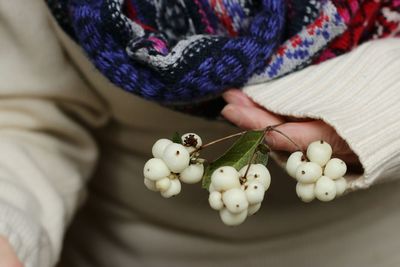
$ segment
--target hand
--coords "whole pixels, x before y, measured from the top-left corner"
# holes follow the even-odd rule
[[[23,267],[23,266],[20,261],[19,261],[12,248],[8,241],[4,237],[0,236],[0,267]]]
[[[284,123],[277,128],[288,136],[305,152],[309,143],[321,139],[331,144],[335,156],[340,158],[350,165],[361,167],[357,156],[350,148],[346,142],[340,137],[332,127],[320,120],[310,120],[312,119],[301,120],[289,117],[279,116],[268,111],[255,103],[242,92],[236,89],[231,89],[223,94],[224,98],[228,103],[221,113],[225,118],[241,128],[248,129],[262,129],[268,126]],[[272,150],[285,151],[293,152],[299,149],[286,138],[277,132],[272,131],[267,133],[266,137],[266,141]]]

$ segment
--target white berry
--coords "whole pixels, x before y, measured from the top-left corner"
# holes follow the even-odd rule
[[[180,173],[179,179],[183,182],[189,184],[193,184],[198,182],[201,181],[202,178],[204,173],[204,168],[203,164],[191,164]]]
[[[221,210],[223,208],[224,204],[222,200],[222,195],[221,193],[217,191],[214,191],[210,193],[209,198],[209,203],[212,209],[217,210]]]
[[[230,166],[224,166],[217,169],[212,173],[211,178],[211,182],[213,186],[213,189],[219,191],[225,191],[234,188],[240,188],[239,174],[236,169]]]
[[[302,152],[300,151],[296,151],[290,155],[286,163],[286,170],[289,175],[294,178],[296,178],[296,171],[297,169],[303,161],[304,157]]]
[[[156,181],[161,179],[169,175],[170,175],[170,170],[163,160],[156,158],[152,158],[145,163],[143,171],[144,175],[144,177],[149,179],[153,181]]]
[[[347,167],[344,161],[340,159],[336,158],[331,158],[327,163],[324,170],[324,175],[330,177],[330,178],[335,180],[336,179],[343,177],[347,170]]]
[[[147,178],[144,178],[144,183],[147,189],[151,190],[152,191],[156,192],[159,190],[157,190],[155,182]]]
[[[246,210],[249,204],[247,200],[246,195],[241,189],[237,188],[234,188],[227,191],[222,194],[222,198],[223,202],[228,210],[233,213],[239,213],[243,211],[244,210]]]
[[[296,171],[296,178],[299,182],[304,183],[312,183],[316,182],[318,178],[322,177],[322,170],[321,166],[316,163],[312,162],[306,162],[300,164]]]
[[[187,151],[183,145],[175,143],[170,143],[165,149],[162,158],[163,159],[170,170],[175,173],[179,173],[189,166],[190,158],[189,152]]]
[[[247,173],[246,179],[250,182],[254,180],[261,183],[266,191],[269,187],[271,182],[271,176],[267,168],[262,164],[251,164],[249,169]],[[239,172],[242,177],[243,177],[249,165],[245,165]]]
[[[233,213],[228,210],[229,209],[224,208],[220,210],[220,217],[223,223],[229,226],[235,226],[240,224],[244,222],[247,217],[247,213],[248,213],[247,209],[246,209],[241,212],[237,213]]]
[[[315,188],[315,184],[313,183],[309,184],[297,183],[296,188],[296,193],[299,198],[304,202],[310,202],[315,199],[315,191],[314,193]]]
[[[171,182],[170,186],[167,191],[161,192],[161,195],[165,198],[169,198],[171,197],[179,194],[181,190],[181,184],[179,180],[180,179],[172,179]]]
[[[247,200],[251,205],[253,204],[257,204],[262,202],[264,198],[265,191],[264,186],[260,183],[256,181],[252,181],[247,185],[246,186],[245,192]]]
[[[347,188],[347,182],[345,178],[341,177],[341,178],[334,180],[336,188],[336,195],[339,196],[343,195],[343,194]]]
[[[190,153],[199,148],[202,146],[202,140],[199,135],[198,135],[194,133],[187,133],[183,135],[182,135],[181,139],[182,143],[188,151]],[[196,140],[193,142],[197,144],[194,146],[190,143],[194,141],[192,140]]]
[[[167,177],[164,177],[166,178],[161,179],[156,182],[156,187],[158,191],[162,192],[166,191],[170,188],[171,184],[171,180]]]
[[[332,149],[330,145],[326,142],[321,140],[313,142],[308,146],[307,151],[307,156],[309,160],[318,164],[321,166],[323,166],[328,162],[332,155]]]
[[[159,139],[159,140],[155,142],[152,148],[152,153],[155,158],[159,158],[161,159],[163,155],[163,153],[165,149],[169,144],[173,143],[171,140],[167,139]]]
[[[330,201],[334,199],[336,195],[336,186],[334,181],[330,178],[326,176],[323,176],[317,180],[315,187],[315,190],[314,190],[316,198],[320,200],[321,201]]]
[[[248,211],[248,216],[254,215],[260,208],[261,207],[261,203],[256,204],[250,205],[249,204]]]

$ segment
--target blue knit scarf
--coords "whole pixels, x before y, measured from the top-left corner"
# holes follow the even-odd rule
[[[166,105],[176,106],[197,103],[216,98],[227,88],[238,88],[251,83],[263,82],[281,76],[308,65],[311,59],[335,37],[344,31],[345,25],[331,1],[281,0],[116,0],[47,0],[48,4],[59,24],[83,49],[96,68],[113,83],[124,90],[144,98]],[[292,41],[294,37],[298,38],[298,43]]]

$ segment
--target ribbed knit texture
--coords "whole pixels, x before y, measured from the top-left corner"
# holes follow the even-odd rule
[[[176,198],[166,201],[144,189],[140,172],[154,139],[168,136],[172,124],[184,131],[199,129],[210,140],[224,135],[225,125],[207,122],[170,111],[132,96],[113,86],[87,62],[78,47],[49,22],[44,3],[40,1],[18,1],[0,0],[0,56],[0,127],[1,150],[0,187],[0,231],[10,242],[27,267],[43,267],[54,266],[60,252],[65,229],[80,203],[89,177],[104,189],[100,194],[109,209],[115,211],[113,203],[126,203],[116,205],[124,209],[134,203],[148,214],[143,221],[138,222],[129,210],[128,216],[113,218],[94,214],[94,221],[107,225],[107,228],[95,228],[92,223],[87,229],[110,242],[112,246],[99,250],[101,243],[78,234],[73,248],[82,253],[93,252],[95,262],[99,256],[113,262],[124,262],[119,265],[96,262],[92,266],[132,266],[131,256],[142,261],[137,248],[148,248],[149,260],[160,262],[166,257],[165,248],[169,251],[179,248],[184,252],[177,255],[187,259],[188,252],[205,253],[190,238],[202,243],[206,240],[215,243],[208,235],[196,235],[189,231],[177,231],[190,226],[206,228],[210,232],[217,232],[216,227],[228,231],[213,214],[205,227],[186,214],[199,215],[197,206]],[[337,250],[350,242],[370,257],[359,257],[350,249],[344,249],[338,260],[344,267],[351,256],[358,259],[358,266],[377,266],[376,261],[394,262],[399,240],[395,232],[400,217],[397,211],[398,194],[388,187],[386,191],[372,190],[366,194],[354,194],[326,205],[311,204],[296,212],[279,204],[270,210],[276,213],[266,213],[265,222],[272,226],[265,227],[261,214],[248,222],[257,234],[270,231],[271,235],[265,239],[273,245],[263,250],[257,242],[253,244],[259,255],[276,261],[271,266],[283,265],[276,259],[285,259],[286,266],[305,265],[306,260],[314,258],[324,262]],[[352,88],[360,102],[366,103],[371,100],[370,95],[377,95],[397,89],[396,83],[389,84],[390,77],[395,78],[398,72],[398,42],[387,40],[361,47],[362,52],[349,53],[303,72],[283,77],[278,91],[273,89],[275,82],[259,87],[262,94],[271,89],[278,98],[267,99],[265,94],[263,102],[281,103],[275,111],[293,113],[293,101],[302,106],[297,100],[308,87],[313,87],[313,93],[305,92],[316,99],[321,94],[327,94],[339,84],[342,94],[331,93],[329,105],[336,102],[336,98],[343,104],[340,118],[334,124],[345,139],[357,144],[362,144],[366,134],[354,127],[360,116],[349,118],[342,113],[350,109],[356,100],[343,101]],[[385,149],[367,148],[384,160],[375,162],[371,155],[362,156],[364,165],[376,182],[386,178],[397,179],[399,171],[396,142],[384,144]],[[392,131],[380,132],[380,128],[385,122],[375,110],[390,113],[397,108],[386,103],[399,103],[395,93],[393,99],[379,97],[370,102],[383,101],[365,109],[365,118],[380,118],[369,125],[368,131],[380,134],[390,140],[398,140],[397,122],[385,127]],[[327,225],[320,225],[321,214],[331,214],[330,210],[339,215],[340,222],[328,219]],[[96,165],[106,169],[103,180],[96,179],[92,172]],[[243,242],[235,242],[239,253],[235,256],[242,261],[249,257],[243,250]],[[159,201],[162,212],[156,212],[145,205],[146,201]],[[97,160],[98,150],[93,133],[102,138],[101,162]],[[226,256],[227,247],[219,240],[221,262]],[[306,224],[314,219],[312,227],[298,231],[298,221]],[[163,231],[155,231],[149,219],[155,214],[160,217],[152,222]],[[184,244],[178,237],[173,244],[170,237],[183,235],[188,242]],[[324,119],[324,113],[299,110]],[[286,203],[287,198],[296,198],[292,190],[290,195],[278,195]],[[301,235],[317,229],[312,240]],[[315,110],[330,109],[327,105],[314,105]],[[366,78],[377,81],[375,86],[366,85]],[[96,199],[93,206],[99,211],[102,203]],[[162,216],[171,222],[171,227],[165,227]],[[162,253],[154,256],[154,243]],[[378,247],[371,240],[384,240]],[[305,95],[304,105],[313,105]],[[294,242],[291,236],[293,233],[301,239]],[[349,125],[353,127],[349,132],[342,130]],[[236,261],[236,265],[244,265],[249,262]],[[357,220],[353,218],[361,213],[366,214]],[[205,249],[212,250],[207,242],[203,244]],[[116,158],[109,148],[119,152]],[[359,183],[365,184],[364,177],[359,177]],[[191,262],[183,261],[181,266],[188,266]],[[124,226],[134,227],[134,231],[127,230]],[[74,255],[79,261],[88,259]],[[364,148],[375,143],[357,146]],[[292,218],[302,218],[294,223]],[[239,231],[231,229],[234,236]],[[389,57],[377,56],[390,53]],[[346,225],[339,226],[347,218]],[[321,250],[321,245],[330,245]],[[122,251],[127,257],[120,257]],[[328,264],[338,265],[336,261]]]
[[[16,253],[19,260],[24,263],[24,267],[34,267],[38,266],[45,267],[50,267],[55,260],[52,255],[54,255],[51,249],[46,233],[44,233],[40,224],[36,222],[23,210],[9,203],[4,203],[0,202],[0,235],[7,237],[9,242],[15,250]],[[1,193],[10,193],[13,192],[2,187]],[[16,196],[14,196],[14,201],[16,201]]]
[[[303,68],[313,62],[320,62],[346,52],[366,40],[398,34],[399,20],[390,18],[399,13],[399,3],[390,1],[378,2],[373,0],[323,1],[292,0],[234,1],[212,0],[178,1],[112,0],[84,1],[48,0],[49,5],[60,24],[83,48],[96,67],[116,85],[131,93],[170,106],[178,106],[181,110],[195,112],[194,108],[182,109],[182,105],[186,107],[216,97],[225,89],[270,80]],[[328,44],[334,40],[333,45]]]
[[[272,81],[268,83],[245,87],[244,92],[250,96],[253,100],[274,113],[304,118],[305,117],[321,119],[334,127],[337,132],[349,145],[358,156],[365,170],[364,174],[349,182],[351,190],[366,188],[378,181],[382,182],[391,177],[398,177],[400,172],[400,131],[400,112],[399,108],[400,98],[400,39],[392,39],[385,42],[376,41],[365,44],[344,58],[339,57],[316,66],[309,67],[280,80]]]

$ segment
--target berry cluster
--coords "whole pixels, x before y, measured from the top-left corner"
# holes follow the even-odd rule
[[[203,164],[204,160],[199,158],[199,153],[197,150],[202,146],[202,141],[200,137],[193,133],[186,133],[181,138],[181,143],[175,143],[168,139],[160,139],[153,144],[152,151],[152,155],[155,156],[145,163],[143,171],[144,175],[144,184],[150,191],[160,192],[163,197],[169,198],[180,193],[181,189],[181,182],[192,184],[201,181],[204,172],[204,168]]]
[[[261,164],[252,164],[243,167],[239,172],[234,168],[230,166],[225,166],[217,168],[211,175],[211,183],[209,189],[209,204],[214,210],[218,210],[222,221],[227,225],[232,226],[241,224],[249,216],[254,214],[260,209],[264,196],[270,185],[271,177],[267,168]]]
[[[234,226],[243,223],[247,217],[253,215],[260,209],[265,193],[270,188],[271,176],[266,166],[270,149],[263,142],[266,132],[274,130],[281,134],[295,144],[289,137],[274,128],[275,126],[270,126],[261,131],[247,131],[227,136],[213,141],[203,145],[201,138],[197,134],[188,133],[181,136],[177,133],[173,139],[161,139],[154,143],[152,150],[153,157],[145,163],[143,171],[145,186],[150,190],[158,192],[166,199],[181,193],[181,182],[192,184],[203,181],[202,186],[209,191],[209,204],[213,210],[217,210],[223,223],[229,226]],[[306,152],[298,151],[291,154],[286,164],[287,173],[297,180],[296,191],[299,198],[305,202],[310,202],[316,198],[321,201],[330,201],[344,193],[347,187],[347,182],[343,177],[347,170],[346,164],[338,158],[332,158],[332,147],[327,143],[321,140],[309,144]],[[210,146],[237,136],[241,136],[224,154],[214,161],[207,164],[206,170],[204,166],[205,160],[200,157],[200,151]]]
[[[289,175],[296,179],[298,182],[296,186],[296,193],[301,200],[305,202],[310,202],[316,198],[321,201],[331,201],[337,196],[342,195],[346,189],[347,183],[343,177],[348,169],[345,162],[337,158],[331,158],[332,154],[332,148],[328,143],[321,140],[322,141],[316,141],[310,144],[307,149],[307,159],[300,150],[291,154],[286,164],[286,169]]]

